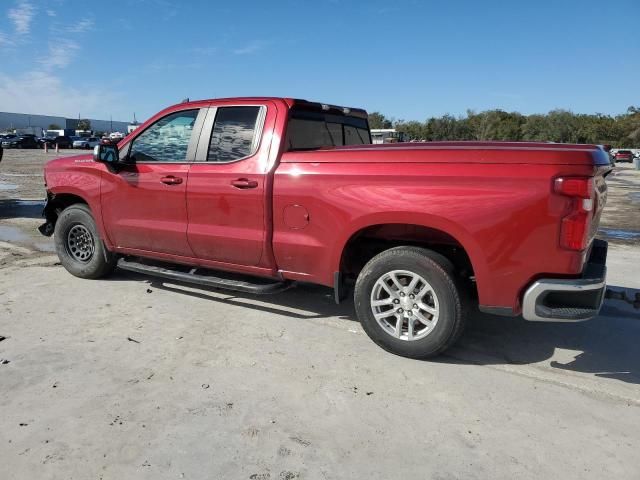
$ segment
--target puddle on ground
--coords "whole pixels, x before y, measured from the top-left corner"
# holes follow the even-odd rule
[[[40,177],[43,175],[39,174],[28,174],[16,173],[12,173],[2,172],[1,174],[0,172],[0,176],[15,177]]]
[[[6,200],[0,199],[0,218],[40,218],[42,215],[42,211],[44,207],[44,200],[16,200],[12,199]]]
[[[11,242],[22,242],[29,239],[29,236],[25,234],[22,230],[16,227],[8,226],[0,226],[0,241]]]
[[[42,252],[55,252],[55,245],[51,239],[50,241],[46,242],[47,241],[34,242],[33,245],[36,249]]]
[[[22,206],[43,206],[44,208],[45,201],[43,200],[11,200],[16,204]]]
[[[0,241],[23,245],[33,248],[43,252],[55,252],[55,246],[52,239],[44,240],[37,240],[23,232],[24,231],[17,227],[0,225]]]
[[[15,190],[19,187],[17,185],[3,182],[0,182],[0,191],[6,191]]]
[[[618,229],[604,228],[600,228],[598,233],[606,237],[623,240],[631,240],[640,239],[640,231]]]

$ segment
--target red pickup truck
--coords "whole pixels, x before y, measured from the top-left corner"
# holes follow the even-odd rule
[[[481,311],[539,321],[575,321],[588,319],[598,314],[605,291],[606,242],[594,239],[608,190],[604,179],[611,169],[608,154],[597,146],[538,143],[442,142],[372,145],[366,111],[284,98],[232,98],[183,103],[164,109],[116,145],[98,145],[92,155],[51,160],[45,167],[47,201],[41,233],[54,236],[61,263],[71,274],[84,278],[100,278],[119,268],[156,275],[168,279],[255,293],[276,293],[303,281],[331,287],[338,302],[353,291],[356,313],[369,337],[388,351],[414,358],[425,358],[443,352],[461,334],[469,306],[478,303]]]

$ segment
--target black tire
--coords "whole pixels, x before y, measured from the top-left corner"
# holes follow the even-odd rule
[[[405,246],[392,248],[377,255],[366,264],[358,277],[355,288],[354,299],[357,315],[367,335],[377,344],[387,351],[401,356],[418,359],[424,359],[436,356],[443,352],[457,341],[463,331],[466,318],[465,306],[461,289],[457,284],[454,274],[454,268],[450,261],[443,256],[431,250],[415,247]],[[371,305],[371,295],[376,282],[384,275],[395,270],[402,270],[411,272],[420,276],[430,284],[438,300],[439,313],[437,322],[430,333],[420,339],[409,341],[392,336],[376,321]]]
[[[62,211],[56,222],[54,233],[54,240],[57,253],[61,263],[69,273],[77,277],[88,279],[95,279],[103,277],[111,273],[116,265],[116,256],[107,250],[99,236],[95,223],[90,210],[86,204],[75,204]],[[71,230],[89,234],[93,243],[93,253],[83,260],[77,258],[82,255],[76,247],[77,243],[72,241],[73,246],[69,246],[69,237]]]

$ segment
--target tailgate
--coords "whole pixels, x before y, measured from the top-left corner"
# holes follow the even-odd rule
[[[607,201],[607,189],[606,176],[610,174],[613,168],[608,153],[600,149],[593,153],[594,169],[594,194],[593,207],[594,211],[589,233],[589,241],[591,244],[595,237],[599,227],[601,216]]]
[[[606,204],[608,187],[605,179],[606,175],[611,171],[611,167],[598,167],[594,179],[594,206],[593,204],[594,211],[590,229],[590,243],[595,237],[599,227],[602,212]]]

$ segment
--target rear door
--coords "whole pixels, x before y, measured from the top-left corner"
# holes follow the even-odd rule
[[[194,158],[200,129],[206,110],[192,107],[165,115],[139,133],[129,143],[122,147],[120,154],[122,158],[126,157],[131,163],[116,171],[110,171],[104,175],[102,185],[102,208],[104,225],[112,242],[119,248],[134,249],[139,251],[193,257],[187,238],[187,224],[186,191],[190,160]]]
[[[198,147],[196,160],[190,167],[187,190],[188,230],[189,243],[196,257],[207,260],[245,266],[259,266],[265,242],[266,230],[266,209],[271,207],[265,200],[268,193],[266,184],[271,136],[262,133],[273,131],[276,115],[275,105],[265,102],[260,104],[240,103],[223,103],[210,108],[205,120]]]

